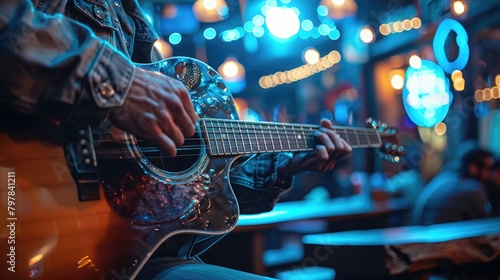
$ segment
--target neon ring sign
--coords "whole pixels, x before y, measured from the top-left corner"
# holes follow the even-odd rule
[[[441,67],[446,73],[451,74],[455,70],[461,70],[465,67],[467,63],[469,58],[469,54],[468,37],[466,32],[464,28],[460,23],[455,20],[451,19],[444,19],[441,23],[437,29],[433,41],[433,48],[436,60]],[[456,41],[459,51],[457,58],[453,61],[449,61],[446,55],[445,44],[446,39],[452,30],[457,33]]]

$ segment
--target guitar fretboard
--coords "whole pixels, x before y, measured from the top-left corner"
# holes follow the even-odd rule
[[[208,153],[215,156],[226,155],[235,155],[274,152],[310,151],[314,149],[317,143],[314,136],[314,132],[320,129],[320,126],[299,124],[280,123],[268,122],[253,122],[237,120],[215,119],[207,118],[201,120],[201,128],[208,144]],[[380,134],[375,129],[344,127],[333,127],[336,133],[354,148],[380,147],[381,143]]]

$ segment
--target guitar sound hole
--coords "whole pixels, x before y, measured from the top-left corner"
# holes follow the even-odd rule
[[[180,172],[188,169],[198,162],[203,147],[203,143],[200,135],[196,134],[195,136],[186,138],[184,145],[177,148],[177,155],[172,158],[163,153],[161,153],[157,147],[149,141],[139,141],[139,146],[142,153],[152,164],[165,171],[172,172]]]

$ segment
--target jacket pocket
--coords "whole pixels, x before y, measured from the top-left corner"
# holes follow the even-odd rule
[[[104,0],[73,0],[74,2],[75,9],[85,15],[87,19],[89,19],[91,23],[95,24],[97,27],[113,29],[113,30],[118,31],[118,28],[116,24],[112,19],[109,9],[110,9],[107,4]]]

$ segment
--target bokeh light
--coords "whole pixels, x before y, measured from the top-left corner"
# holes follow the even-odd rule
[[[405,83],[402,96],[405,110],[412,121],[416,124],[423,127],[432,127],[443,121],[447,114],[452,100],[452,96],[449,87],[449,83],[442,69],[436,64],[428,60],[422,60],[422,65],[418,70],[412,67],[408,67],[405,77]]]

